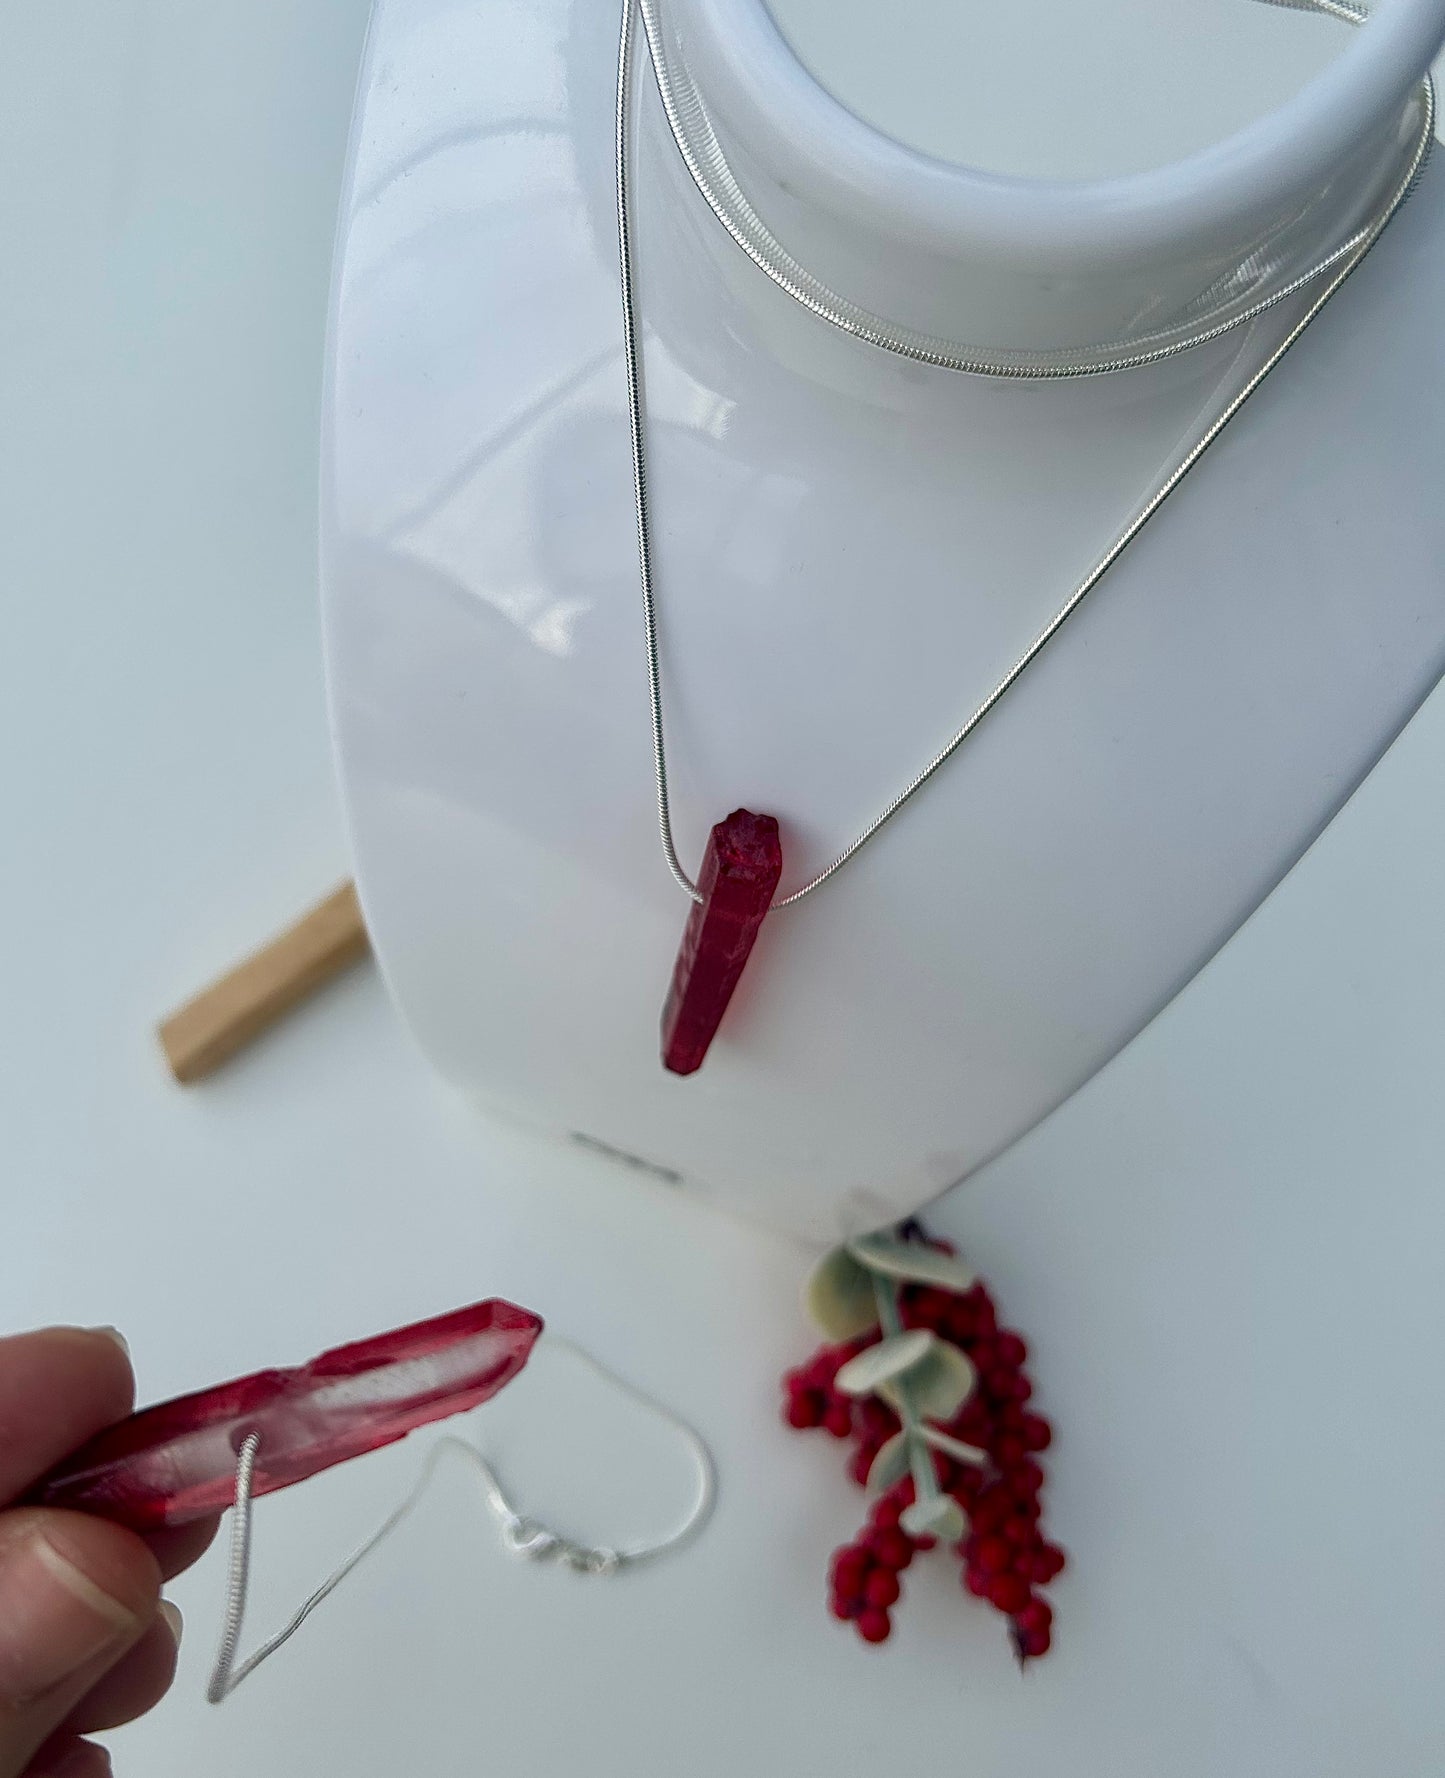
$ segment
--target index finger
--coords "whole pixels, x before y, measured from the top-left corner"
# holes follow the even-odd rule
[[[0,1504],[14,1500],[63,1458],[96,1432],[129,1414],[134,1402],[134,1379],[129,1360],[120,1342],[103,1330],[57,1327],[0,1339]]]

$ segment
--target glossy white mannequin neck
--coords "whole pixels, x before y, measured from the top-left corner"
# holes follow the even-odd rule
[[[1445,519],[1431,489],[1445,430],[1435,341],[1445,282],[1445,206],[1429,179],[1371,261],[1052,647],[935,783],[824,891],[772,920],[705,1069],[678,1081],[657,1062],[657,1019],[687,906],[665,871],[655,831],[620,359],[609,148],[614,23],[587,0],[383,0],[375,16],[340,245],[327,422],[324,528],[328,646],[340,757],[367,916],[397,1001],[442,1072],[483,1099],[680,1179],[703,1198],[821,1238],[918,1207],[1019,1134],[1102,1064],[1203,962],[1298,856],[1434,682],[1445,659],[1445,612],[1428,569],[1445,554]],[[694,863],[710,823],[742,802],[784,821],[787,886],[829,859],[924,761],[1048,616],[1168,465],[1289,324],[1284,312],[1150,369],[1059,384],[1007,384],[920,366],[844,336],[801,309],[742,258],[697,197],[646,76],[640,82],[636,188],[663,661],[678,845]]]
[[[1177,6],[1154,0],[1107,0],[1063,8],[1049,0],[1011,0],[1008,5],[959,4],[954,0],[891,0],[887,5],[818,0],[765,0],[766,9],[791,51],[824,90],[862,121],[911,150],[947,163],[1020,179],[1096,181],[1156,170],[1210,147],[1292,100],[1346,48],[1353,30],[1338,17],[1249,0],[1192,0]]]
[[[981,354],[1084,349],[1126,337],[1137,326],[1167,324],[1255,253],[1278,261],[1278,284],[1317,260],[1373,206],[1398,163],[1400,112],[1445,31],[1445,0],[1387,0],[1362,29],[1287,10],[1280,24],[1311,32],[1326,24],[1342,38],[1337,54],[1281,104],[1183,158],[1111,178],[1022,178],[930,157],[862,121],[810,74],[781,34],[763,0],[643,0],[654,55],[679,92],[679,111],[715,142],[744,197],[779,241],[813,276],[866,310],[925,333],[966,342]],[[906,108],[909,82],[936,89],[919,56],[902,62],[893,111]],[[1130,131],[1127,118],[1090,136],[1122,157]],[[885,30],[918,24],[933,8],[915,0],[903,15],[889,12]],[[1299,61],[1286,31],[1274,34],[1273,55],[1288,73]],[[1218,107],[1200,91],[1188,135],[1197,137]],[[1238,0],[1241,26],[1259,27],[1256,0]],[[1018,69],[1011,86],[1026,109],[1031,80]],[[838,71],[851,87],[861,79],[846,58]],[[1141,83],[1160,78],[1147,60],[1136,71]],[[881,17],[881,9],[851,5],[843,13]],[[1255,80],[1265,61],[1263,42],[1255,45]]]

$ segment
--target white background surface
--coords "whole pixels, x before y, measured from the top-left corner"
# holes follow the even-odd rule
[[[1033,1342],[1041,1402],[1057,1421],[1049,1515],[1075,1561],[1057,1590],[1058,1649],[1021,1683],[994,1618],[964,1600],[943,1564],[913,1569],[894,1641],[867,1651],[823,1615],[823,1564],[860,1512],[833,1445],[777,1426],[773,1379],[808,1338],[792,1299],[805,1256],[573,1155],[473,1121],[420,1068],[369,974],[360,973],[202,1091],[169,1086],[148,1033],[155,1016],[346,871],[322,715],[312,556],[315,423],[331,221],[365,7],[352,0],[205,9],[191,0],[0,6],[0,587],[0,796],[6,844],[0,948],[1,1325],[114,1320],[131,1335],[146,1397],[173,1393],[502,1290],[691,1414],[716,1446],[725,1490],[713,1533],[686,1559],[610,1584],[521,1569],[499,1553],[460,1472],[288,1652],[218,1712],[199,1701],[219,1600],[219,1555],[175,1589],[191,1625],[178,1693],[114,1746],[128,1778],[422,1772],[873,1775],[911,1739],[929,1765],[997,1778],[1425,1777],[1445,1763],[1438,1378],[1445,1314],[1440,1287],[1445,851],[1438,815],[1445,712],[1439,693],[1303,864],[1209,969],[1101,1078],[940,1211]],[[601,1538],[658,1530],[687,1484],[667,1442],[555,1359],[477,1417],[474,1430],[534,1504]],[[264,1505],[254,1630],[263,1631],[393,1501],[420,1458],[417,1440]]]

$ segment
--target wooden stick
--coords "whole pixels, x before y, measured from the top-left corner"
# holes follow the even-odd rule
[[[369,954],[369,941],[354,885],[349,881],[264,947],[166,1019],[159,1027],[159,1037],[174,1078],[184,1084],[206,1077],[327,982]]]

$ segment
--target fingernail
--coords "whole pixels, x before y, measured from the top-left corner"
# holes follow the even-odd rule
[[[178,1650],[182,1639],[184,1624],[182,1613],[174,1603],[168,1600],[162,1600],[157,1610],[167,1626]]]
[[[130,1349],[127,1341],[123,1334],[115,1327],[111,1325],[105,1324],[92,1327],[86,1331],[104,1336],[111,1340],[129,1357]]]
[[[0,1621],[0,1697],[13,1706],[47,1693],[108,1649],[131,1639],[139,1623],[135,1614],[95,1583],[37,1530],[5,1551],[0,1561],[0,1595],[6,1606]]]

